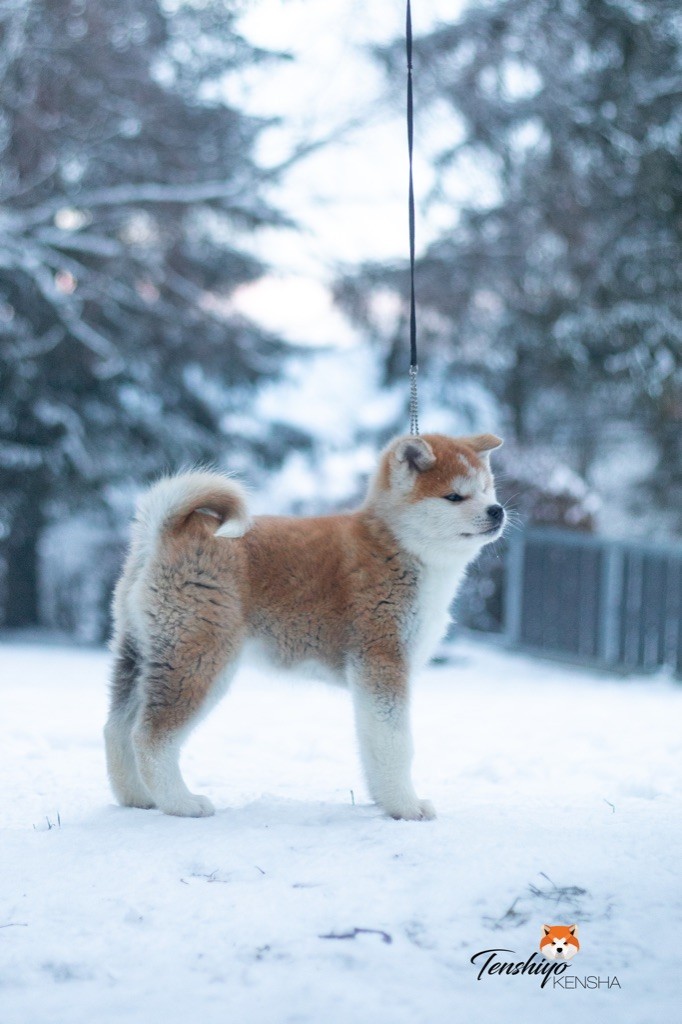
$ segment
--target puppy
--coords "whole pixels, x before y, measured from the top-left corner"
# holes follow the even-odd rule
[[[496,498],[488,457],[503,442],[489,434],[455,439],[436,434],[396,438],[384,451],[364,504],[354,512],[311,518],[264,516],[249,519],[242,490],[233,480],[213,472],[193,472],[161,480],[139,500],[130,552],[114,597],[114,671],[109,718],[105,730],[108,773],[119,803],[188,817],[213,814],[208,798],[190,793],[178,768],[180,746],[195,724],[226,691],[245,649],[256,647],[276,668],[312,668],[320,675],[348,685],[353,698],[360,753],[370,795],[387,814],[397,819],[428,819],[436,816],[431,803],[417,797],[411,779],[410,684],[447,628],[449,607],[468,564],[484,545],[501,536],[506,514]]]

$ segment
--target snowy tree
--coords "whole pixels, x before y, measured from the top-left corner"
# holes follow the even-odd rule
[[[551,447],[584,473],[624,423],[635,424],[654,444],[659,463],[649,482],[669,509],[682,507],[682,125],[682,25],[675,0],[494,0],[469,6],[455,24],[442,25],[416,43],[417,119],[437,121],[444,141],[435,171],[433,202],[451,210],[451,225],[423,255],[418,267],[423,363],[433,356],[447,377],[474,371],[495,388],[508,413],[510,432],[523,447]],[[340,299],[386,348],[388,375],[394,374],[396,344],[403,330],[404,316],[387,331],[383,315],[386,293],[407,295],[404,267],[370,266],[340,282]],[[379,54],[396,83],[404,76],[404,48],[402,40]],[[458,208],[449,190],[466,178],[479,197]]]
[[[279,459],[292,431],[271,431],[248,415],[249,397],[258,381],[278,375],[286,349],[278,340],[233,312],[229,298],[237,287],[260,277],[265,269],[244,247],[244,231],[285,223],[282,215],[267,202],[268,185],[283,169],[259,167],[254,151],[264,124],[227,104],[221,84],[225,75],[276,57],[254,49],[236,32],[234,5],[216,0],[195,4],[178,0],[119,0],[114,4],[69,0],[6,0],[0,6],[0,458],[0,554],[4,563],[5,623],[15,625],[37,621],[36,549],[45,524],[75,509],[110,510],[116,484],[139,483],[162,470],[200,459],[227,461],[237,469],[239,457]]]

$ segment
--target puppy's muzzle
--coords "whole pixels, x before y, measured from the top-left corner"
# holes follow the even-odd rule
[[[492,525],[496,526],[501,526],[504,520],[505,514],[503,506],[499,504],[495,504],[488,507],[486,511]]]

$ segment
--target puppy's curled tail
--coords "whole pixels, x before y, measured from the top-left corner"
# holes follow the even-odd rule
[[[140,553],[149,552],[155,541],[165,534],[182,528],[192,513],[203,512],[215,536],[233,538],[243,536],[249,528],[250,522],[243,490],[236,482],[219,473],[210,471],[195,471],[164,478],[153,485],[138,501],[133,529],[134,541]]]

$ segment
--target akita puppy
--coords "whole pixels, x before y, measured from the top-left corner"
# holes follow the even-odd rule
[[[350,513],[308,518],[260,516],[250,520],[242,490],[232,479],[213,472],[193,472],[161,480],[142,497],[137,508],[131,549],[114,597],[116,657],[109,718],[105,730],[109,777],[117,800],[125,806],[156,807],[172,815],[203,816],[214,813],[208,798],[190,793],[179,771],[179,747],[199,719],[227,689],[245,648],[255,644],[276,668],[310,667],[349,686],[353,697],[360,754],[371,796],[388,815],[400,819],[430,819],[435,813],[431,803],[417,797],[411,780],[410,683],[446,630],[448,610],[466,568],[482,547],[501,535],[506,515],[496,498],[488,456],[503,442],[489,434],[455,439],[433,434],[397,438],[385,449],[363,506]]]

